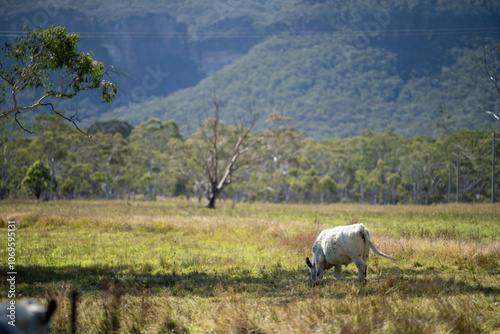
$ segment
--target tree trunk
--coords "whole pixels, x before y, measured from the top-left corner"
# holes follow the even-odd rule
[[[361,204],[364,204],[364,184],[362,183],[360,184],[361,200]]]
[[[216,186],[218,185],[212,185],[212,190],[210,194],[209,201],[207,208],[211,209],[215,209],[216,198],[221,191],[223,189],[220,189]]]
[[[51,152],[51,154],[49,154],[49,160],[51,171],[49,185],[49,190],[48,199],[49,201],[52,200],[53,195],[52,192],[54,184],[55,170],[55,164],[54,159]]]
[[[211,209],[215,209],[215,207],[216,197],[217,197],[214,193],[210,198],[208,203],[207,208]]]

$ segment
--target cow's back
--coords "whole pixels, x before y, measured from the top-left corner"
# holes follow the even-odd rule
[[[365,233],[366,227],[362,224],[352,224],[354,225],[340,226],[322,231],[321,233],[316,241],[322,248],[326,261],[330,264],[344,264],[346,265],[352,262],[352,257],[364,257],[368,255],[369,248],[365,240]]]

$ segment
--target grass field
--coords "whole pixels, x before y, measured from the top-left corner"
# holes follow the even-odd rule
[[[0,250],[2,302],[6,301],[7,281],[7,221],[16,221],[16,287],[21,297],[30,297],[45,303],[53,297],[59,303],[53,323],[53,333],[67,333],[70,329],[70,292],[75,289],[79,292],[77,327],[79,333],[295,333],[500,333],[500,205],[387,206],[355,205],[288,205],[220,203],[217,210],[204,209],[196,202],[175,200],[153,202],[96,201],[59,201],[47,203],[0,201]],[[332,271],[327,271],[323,285],[312,289],[304,257],[310,256],[313,241],[322,229],[357,222],[362,223],[371,231],[372,240],[379,250],[401,260],[393,262],[371,254],[368,264],[368,278],[366,283],[358,282],[356,268],[352,263],[344,270],[343,281],[336,283]]]

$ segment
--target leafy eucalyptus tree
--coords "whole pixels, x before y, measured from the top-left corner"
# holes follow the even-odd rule
[[[158,194],[162,193],[166,195],[167,189],[171,188],[175,182],[167,182],[167,180],[172,181],[175,177],[173,162],[171,158],[174,154],[172,148],[177,142],[183,140],[176,122],[170,121],[163,121],[153,118],[134,128],[129,138],[130,149],[133,156],[129,161],[134,167],[137,180],[140,180],[140,186],[144,192],[146,198],[154,200]]]
[[[37,134],[30,143],[33,150],[43,154],[45,156],[43,160],[48,162],[50,173],[49,192],[48,199],[53,200],[53,195],[52,191],[55,187],[53,185],[57,184],[56,176],[59,174],[59,166],[66,158],[68,154],[67,148],[65,144],[66,139],[71,130],[67,123],[61,118],[54,115],[38,114],[35,118],[36,123],[31,127]]]
[[[266,171],[271,174],[270,181],[274,193],[273,202],[278,202],[283,199],[288,203],[291,199],[291,186],[290,181],[294,178],[289,176],[291,170],[299,167],[299,159],[301,155],[307,151],[307,147],[310,142],[305,139],[305,133],[287,124],[292,119],[273,113],[268,116],[266,121],[270,127],[263,132],[266,139],[264,142],[264,151],[267,159],[265,159]]]
[[[93,150],[89,162],[93,162],[93,174],[91,175],[91,179],[102,191],[106,199],[110,198],[118,181],[126,172],[126,166],[125,159],[127,148],[127,143],[119,132],[112,134],[99,132],[89,140],[93,141],[91,146],[98,149]]]
[[[38,159],[28,170],[26,175],[22,182],[22,186],[26,191],[31,193],[35,195],[38,201],[43,191],[49,190],[50,174],[49,169]]]
[[[104,64],[93,59],[93,54],[77,50],[77,45],[80,40],[80,35],[73,33],[68,34],[65,28],[51,26],[47,29],[27,30],[26,35],[19,37],[12,43],[6,43],[2,50],[0,61],[0,84],[2,95],[0,103],[5,105],[0,108],[0,118],[6,118],[12,116],[21,128],[29,132],[20,122],[18,117],[27,111],[35,110],[41,107],[47,107],[55,114],[70,122],[79,130],[77,114],[68,115],[63,112],[56,110],[52,103],[58,99],[70,99],[83,91],[99,91],[103,102],[111,103],[117,91],[116,84],[106,80],[113,71],[113,67],[106,68]],[[20,103],[28,100],[32,101],[25,104]],[[32,98],[33,90],[36,97]],[[7,93],[10,98],[7,100]]]
[[[18,192],[21,188],[21,184],[27,170],[33,162],[33,152],[29,149],[30,139],[26,137],[22,131],[13,120],[0,120],[0,199],[4,199],[8,197],[16,198]]]

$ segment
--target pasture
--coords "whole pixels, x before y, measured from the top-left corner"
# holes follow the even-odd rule
[[[16,221],[16,287],[20,296],[33,298],[45,304],[53,297],[58,303],[53,324],[53,333],[67,333],[70,329],[70,292],[75,289],[79,292],[77,307],[77,331],[81,333],[375,333],[455,333],[500,332],[500,205],[379,206],[343,204],[327,205],[288,205],[220,203],[217,210],[204,209],[199,203],[183,200],[152,202],[100,201],[61,201],[40,203],[29,201],[0,201],[0,250],[2,303],[6,301],[7,281],[7,221]],[[367,283],[358,282],[355,264],[350,264],[344,271],[341,282],[336,282],[332,270],[327,271],[322,286],[311,288],[305,257],[310,256],[313,242],[322,229],[356,222],[363,223],[371,232],[373,242],[380,251],[400,259],[395,263],[369,253]]]

